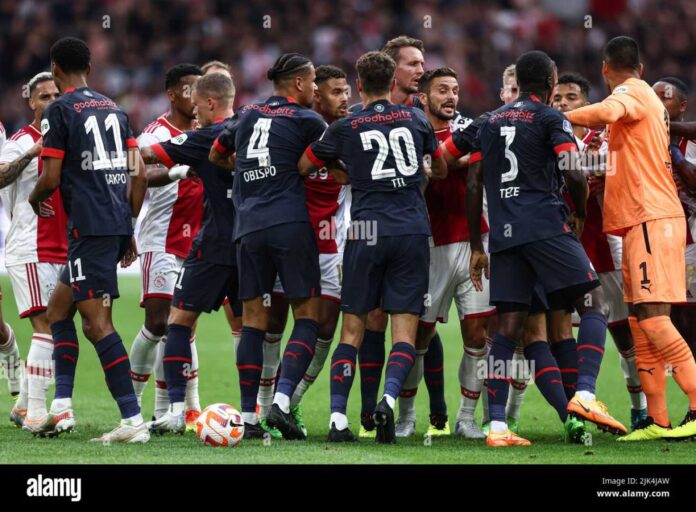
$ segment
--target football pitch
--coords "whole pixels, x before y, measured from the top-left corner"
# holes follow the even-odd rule
[[[199,443],[195,434],[155,436],[145,445],[128,446],[92,444],[87,441],[115,427],[119,419],[118,410],[107,389],[96,354],[90,343],[82,337],[74,397],[74,406],[77,422],[76,431],[53,439],[34,439],[7,421],[12,404],[4,381],[0,383],[0,464],[82,464],[86,463],[127,464],[303,464],[621,464],[657,464],[694,463],[695,443],[668,443],[659,441],[624,445],[617,443],[615,437],[588,426],[593,442],[592,446],[565,445],[562,441],[562,429],[558,417],[533,385],[529,387],[522,410],[519,433],[532,441],[533,447],[488,449],[484,442],[465,440],[455,436],[425,439],[428,412],[427,391],[423,383],[417,396],[417,436],[399,440],[397,445],[381,446],[368,439],[349,445],[331,445],[326,442],[329,412],[328,365],[305,396],[303,411],[309,434],[307,441],[244,441],[235,449],[206,447]],[[197,339],[200,362],[200,392],[202,407],[219,401],[239,407],[239,392],[232,338],[221,310],[211,315],[204,315],[199,322]],[[625,424],[630,424],[630,405],[614,345],[609,339],[598,385],[598,397],[606,403],[614,416]],[[128,348],[142,323],[144,312],[138,307],[140,279],[133,276],[120,276],[121,297],[115,304],[114,322]],[[452,431],[459,402],[457,372],[462,350],[458,323],[451,322],[438,327],[444,343],[447,401]],[[22,356],[26,356],[31,333],[29,320],[19,321],[8,278],[3,275],[0,280],[4,294],[3,313],[17,334]],[[678,423],[683,417],[688,402],[671,380],[667,388],[672,423]],[[357,377],[351,393],[348,412],[353,432],[358,432],[360,403],[359,382]],[[154,383],[150,381],[143,400],[143,415],[148,419],[153,411]]]

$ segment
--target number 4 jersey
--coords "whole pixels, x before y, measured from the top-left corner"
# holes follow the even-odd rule
[[[131,211],[128,199],[128,148],[137,147],[137,142],[132,133],[126,113],[111,99],[87,87],[66,89],[61,97],[47,107],[42,119],[41,128],[44,141],[41,156],[61,159],[63,163],[60,188],[65,210],[68,216],[68,229],[73,238],[88,236],[132,235]]]
[[[490,229],[489,248],[491,253],[569,232],[566,222],[569,214],[568,208],[561,194],[562,177],[557,165],[557,154],[577,148],[571,125],[562,113],[542,103],[534,95],[526,96],[493,112],[478,131],[478,142],[481,152],[472,152],[470,163],[483,158],[483,172],[489,211]]]
[[[312,162],[320,167],[330,160],[339,159],[345,163],[350,178],[352,193],[351,222],[375,222],[378,237],[409,235],[431,235],[426,204],[419,187],[424,178],[422,161],[425,154],[438,154],[440,150],[434,131],[422,110],[401,105],[394,105],[385,100],[379,100],[368,105],[360,111],[332,123],[320,140],[312,144],[305,152]]]

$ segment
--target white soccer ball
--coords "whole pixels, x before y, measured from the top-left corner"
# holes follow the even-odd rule
[[[214,446],[222,446],[233,447],[237,446],[242,439],[244,434],[244,423],[241,414],[233,407],[227,404],[221,403],[217,403],[209,406],[204,409],[196,421],[196,430],[198,437],[205,445]]]

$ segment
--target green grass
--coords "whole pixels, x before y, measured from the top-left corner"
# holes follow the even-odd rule
[[[78,424],[76,432],[53,439],[35,439],[6,421],[12,403],[3,382],[0,391],[0,463],[238,463],[397,464],[428,463],[445,464],[523,464],[552,463],[575,464],[655,464],[692,463],[696,445],[692,443],[669,444],[660,442],[619,445],[614,437],[589,427],[594,442],[592,447],[564,445],[561,439],[561,425],[555,413],[545,402],[534,385],[529,388],[522,411],[521,434],[533,441],[531,448],[492,449],[477,441],[468,441],[455,437],[433,439],[430,447],[424,443],[423,434],[427,427],[427,392],[423,384],[417,399],[418,437],[401,441],[395,446],[376,446],[370,439],[348,446],[329,445],[325,442],[329,412],[328,379],[326,369],[304,398],[304,415],[310,434],[306,442],[275,441],[268,447],[261,441],[244,441],[235,449],[202,447],[194,435],[153,437],[147,445],[107,447],[88,443],[89,439],[113,428],[119,420],[118,411],[108,392],[95,352],[86,340],[81,339],[81,353],[77,371],[74,406]],[[203,316],[199,324],[197,339],[200,359],[200,391],[202,406],[220,401],[239,406],[239,393],[231,337],[223,312]],[[598,396],[607,403],[612,413],[625,424],[629,423],[630,405],[613,343],[609,340],[598,387]],[[122,298],[115,304],[115,324],[128,347],[143,320],[143,310],[138,307],[139,278],[123,277],[120,281]],[[438,327],[445,346],[447,399],[450,417],[455,417],[459,402],[457,371],[462,350],[458,324],[451,322]],[[30,323],[26,320],[19,321],[8,278],[0,277],[4,293],[3,312],[17,334],[23,357],[27,353],[30,336]],[[674,383],[669,382],[668,393],[672,422],[680,422],[688,403]],[[359,426],[359,382],[355,382],[349,405],[349,416],[355,432]],[[144,396],[143,408],[145,417],[152,414],[154,390],[151,382]]]

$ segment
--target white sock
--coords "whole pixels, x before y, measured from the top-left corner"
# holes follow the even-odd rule
[[[12,395],[16,395],[20,393],[23,378],[21,361],[19,349],[14,332],[9,324],[5,323],[8,333],[8,341],[0,347],[0,362],[8,379],[8,384],[9,390]]]
[[[513,362],[512,369],[513,377],[510,386],[508,398],[506,406],[506,417],[512,418],[518,420],[520,416],[520,410],[523,403],[528,383],[530,379],[526,372],[522,371],[526,360],[524,356],[522,347],[518,347],[513,356]]]
[[[384,394],[383,397],[384,398],[386,399],[387,403],[392,410],[395,408],[396,400],[392,397],[390,395]]]
[[[489,423],[490,421],[489,411],[488,394],[486,390],[483,390],[481,397],[482,403],[482,424]],[[485,351],[486,349],[486,375],[488,371],[487,368],[487,359],[491,349],[492,345],[492,338],[487,337],[486,340]]]
[[[348,419],[346,415],[342,413],[334,412],[330,415],[329,429],[331,426],[333,424],[337,430],[345,430],[348,426]]]
[[[176,402],[171,404],[170,405],[170,409],[169,409],[173,415],[179,415],[183,413],[185,413],[185,402]]]
[[[284,413],[289,413],[290,401],[290,397],[280,392],[276,392],[272,403],[277,404]]]
[[[482,388],[486,373],[485,365],[488,353],[488,349],[485,347],[479,349],[464,347],[464,351],[459,368],[459,378],[461,397],[460,408],[457,417],[457,421],[465,419],[473,419],[477,403],[480,397]]]
[[[232,336],[234,349],[235,353],[235,358],[238,351],[239,344],[241,340],[241,332],[239,331],[232,331]]]
[[[199,377],[198,379],[199,367],[199,360],[197,350],[197,345],[195,341],[195,335],[191,339],[191,351],[192,355],[191,372],[188,378],[186,388],[185,401],[187,410],[191,410],[200,411],[201,409],[198,389]]]
[[[635,346],[627,351],[620,351],[619,355],[620,359],[620,365],[623,372],[632,405],[632,409],[638,410],[647,408],[647,401],[640,382],[636,365]]]
[[[415,400],[418,388],[424,376],[424,357],[428,349],[417,349],[416,356],[414,364],[403,385],[398,399],[399,407],[399,418],[411,418],[415,419],[416,414],[415,407]]]
[[[162,336],[158,336],[153,334],[143,325],[138,332],[132,344],[129,356],[131,364],[131,376],[135,393],[139,404],[141,404],[142,395],[153,370],[157,353],[158,344]]]
[[[258,415],[254,412],[242,412],[242,418],[244,423],[254,425],[258,424],[259,420]]]
[[[50,410],[51,414],[57,414],[67,409],[72,408],[72,402],[71,398],[62,398],[58,399],[54,399],[51,405]]]
[[[167,336],[163,336],[158,344],[154,367],[156,385],[155,390],[155,398],[154,415],[157,420],[169,409],[169,397],[166,385],[166,381],[163,364],[163,360]]]
[[[506,422],[496,421],[491,421],[490,430],[492,432],[500,433],[505,432],[508,430],[508,426]]]
[[[595,394],[588,391],[577,391],[576,394],[581,400],[586,401],[595,401]]]
[[[31,343],[26,363],[27,389],[27,417],[31,419],[37,419],[43,417],[47,414],[46,401],[46,394],[52,378],[52,365],[53,343],[52,336],[49,334],[36,333],[32,335]]]
[[[28,386],[28,374],[26,370],[26,366],[24,364],[23,371],[23,376],[21,380],[20,391],[17,397],[17,399],[14,405],[17,409],[21,409],[25,410],[28,409],[28,399],[29,395]]]
[[[291,405],[298,405],[301,401],[303,396],[307,390],[312,385],[323,368],[329,353],[331,344],[334,339],[318,339],[315,348],[314,355],[304,376],[294,391],[291,401]]]
[[[122,424],[124,424],[136,427],[140,425],[144,422],[142,415],[139,412],[137,415],[127,418],[122,419]]]
[[[259,406],[259,413],[260,417],[265,418],[268,414],[273,401],[273,396],[276,377],[280,361],[281,345],[282,334],[266,333],[263,343],[263,365],[257,397],[257,402]]]

